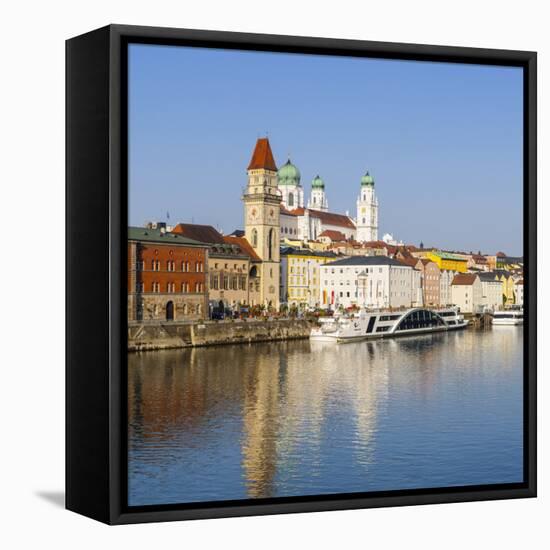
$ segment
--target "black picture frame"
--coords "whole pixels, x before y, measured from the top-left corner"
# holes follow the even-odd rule
[[[66,508],[109,524],[116,524],[395,506],[532,497],[536,496],[536,282],[537,55],[532,52],[255,34],[117,25],[110,25],[69,40],[66,44]],[[526,284],[524,303],[525,315],[524,364],[524,483],[316,496],[129,508],[127,504],[126,298],[127,178],[127,80],[127,47],[129,43],[165,44],[247,50],[513,66],[523,68],[524,119],[524,260]]]

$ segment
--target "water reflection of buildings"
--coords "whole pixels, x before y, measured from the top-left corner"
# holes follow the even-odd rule
[[[148,443],[170,445],[200,445],[203,430],[215,419],[230,415],[240,415],[242,420],[241,447],[242,472],[248,496],[253,498],[268,497],[276,494],[275,483],[290,484],[299,468],[320,469],[323,439],[327,438],[327,423],[335,413],[343,407],[356,427],[352,450],[359,462],[367,464],[378,408],[383,404],[387,391],[388,362],[377,356],[378,343],[370,343],[359,350],[353,346],[311,347],[308,341],[287,343],[235,346],[135,355],[129,370],[129,418],[131,447]]]
[[[522,333],[512,327],[513,331],[470,331],[339,345],[302,341],[207,348],[131,355],[129,374],[129,413],[131,450],[147,448],[157,461],[190,460],[184,451],[191,446],[199,452],[192,456],[200,461],[212,440],[231,428],[231,444],[240,456],[240,476],[230,482],[243,488],[249,498],[308,493],[316,490],[315,479],[327,486],[330,482],[330,461],[343,460],[337,467],[362,469],[365,480],[372,466],[382,424],[391,407],[407,407],[437,394],[442,376],[459,391],[468,371],[483,369],[483,375],[494,376],[517,363]],[[213,457],[235,456],[232,450]],[[209,463],[202,472],[207,480]]]
[[[294,342],[290,354],[285,345],[273,346],[271,352],[258,357],[255,367],[247,380],[243,410],[244,429],[242,443],[242,462],[249,496],[253,498],[277,495],[275,486],[294,487],[304,467],[314,476],[319,473],[323,461],[321,456],[323,440],[327,434],[327,423],[337,410],[346,409],[356,426],[349,450],[360,464],[368,465],[372,447],[372,436],[376,428],[376,413],[386,397],[388,363],[370,360],[376,349],[377,343],[371,343],[358,349],[354,346],[311,348],[308,341],[297,346]],[[342,443],[335,438],[334,445]]]

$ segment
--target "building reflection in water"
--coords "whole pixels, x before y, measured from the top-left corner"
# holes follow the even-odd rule
[[[505,371],[517,369],[518,347],[522,344],[516,333],[492,331],[487,338],[480,338],[475,331],[338,345],[299,341],[133,354],[129,356],[129,486],[135,504],[252,498],[365,490],[379,478],[383,464],[400,459],[389,454],[393,448],[390,431],[401,432],[430,399],[452,396],[458,387],[467,390],[475,381],[472,376],[502,376]],[[412,453],[415,434],[409,433]],[[495,362],[495,348],[500,351]]]

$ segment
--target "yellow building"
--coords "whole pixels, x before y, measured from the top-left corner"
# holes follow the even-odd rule
[[[504,305],[512,305],[516,303],[515,288],[515,282],[513,278],[511,273],[505,270],[498,269],[493,272],[496,274],[498,280],[502,281],[502,288]]]
[[[329,243],[318,241],[309,241],[307,244],[308,248],[315,251],[326,251],[330,249],[331,244]]]
[[[310,307],[317,307],[320,302],[320,266],[335,260],[337,255],[331,252],[317,251],[288,247],[281,250],[280,299],[281,303],[286,303],[291,306]]]
[[[426,258],[436,263],[441,270],[455,271],[461,273],[467,273],[467,259],[451,253],[439,251],[431,251],[426,254]]]

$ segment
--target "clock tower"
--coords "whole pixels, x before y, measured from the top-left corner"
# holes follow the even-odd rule
[[[281,196],[277,186],[277,169],[270,146],[268,137],[258,139],[250,162],[247,170],[248,182],[242,198],[244,203],[245,229],[245,237],[261,260],[260,269],[260,299],[261,303],[278,309],[279,305],[280,265],[280,212]]]

